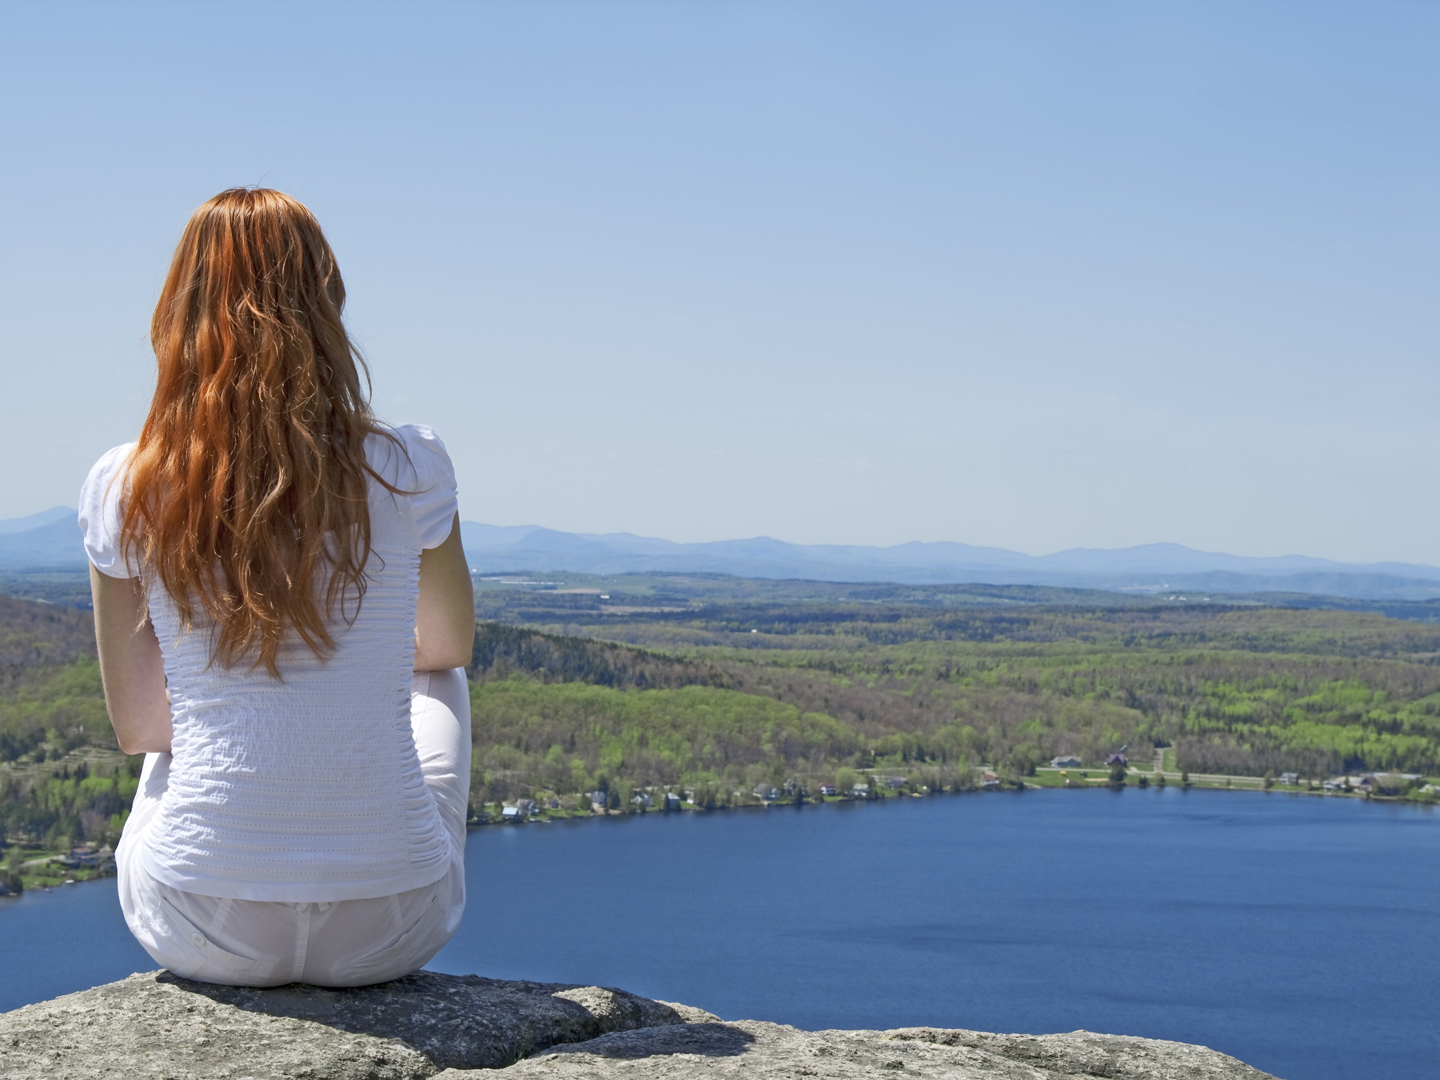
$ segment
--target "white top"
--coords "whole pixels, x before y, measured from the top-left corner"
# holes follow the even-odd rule
[[[299,903],[387,896],[431,884],[449,871],[450,841],[422,775],[409,719],[420,550],[439,546],[449,535],[458,502],[453,468],[441,440],[427,427],[394,428],[411,461],[380,436],[367,438],[366,457],[381,476],[412,495],[394,495],[371,480],[369,498],[372,538],[367,591],[354,624],[331,626],[336,648],[322,662],[294,635],[280,646],[280,682],[246,664],[210,667],[210,624],[201,611],[187,635],[163,586],[117,546],[125,471],[134,443],[116,447],[97,461],[81,491],[79,517],[89,558],[100,572],[113,577],[142,577],[164,660],[174,728],[169,785],[157,814],[133,843],[146,872],[166,885],[209,896]]]

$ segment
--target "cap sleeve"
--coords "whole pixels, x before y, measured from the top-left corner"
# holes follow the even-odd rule
[[[125,464],[135,444],[129,443],[114,448],[101,457],[92,468],[81,489],[79,501],[79,523],[89,561],[102,573],[110,577],[127,578],[139,576],[139,567],[127,553],[121,551],[119,544],[121,505],[125,484],[123,473]]]
[[[396,430],[401,434],[416,474],[416,491],[411,501],[421,549],[436,548],[450,536],[458,506],[457,484],[452,462],[442,441],[430,428],[419,425],[407,425]]]

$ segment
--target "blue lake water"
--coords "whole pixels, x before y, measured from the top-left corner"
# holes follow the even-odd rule
[[[607,985],[706,1008],[724,1017],[769,1019],[808,1028],[929,1025],[1015,1032],[1093,1030],[1197,1042],[1230,1053],[1288,1080],[1334,1080],[1373,1073],[1400,1080],[1432,1080],[1440,1068],[1440,815],[1426,808],[1271,794],[1170,790],[1056,791],[893,800],[882,804],[616,819],[479,830],[468,839],[470,906],[459,934],[428,967],[447,972]],[[0,904],[0,1011],[154,967],[123,928],[112,882],[69,887]]]

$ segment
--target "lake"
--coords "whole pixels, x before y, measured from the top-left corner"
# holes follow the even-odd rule
[[[617,986],[648,996],[698,1005],[725,1017],[769,1019],[808,1028],[930,1025],[1013,1032],[1089,1030],[1180,1040],[1212,1046],[1288,1080],[1337,1080],[1371,1072],[1399,1080],[1431,1080],[1440,1061],[1440,816],[1428,808],[1278,794],[1178,790],[1046,791],[889,800],[885,803],[637,817],[478,830],[468,838],[470,905],[459,935],[427,966],[439,971]],[[124,929],[111,880],[0,902],[0,935],[8,978],[0,983],[0,1011],[154,967]]]

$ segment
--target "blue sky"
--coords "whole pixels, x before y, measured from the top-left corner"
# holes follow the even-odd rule
[[[1429,3],[779,2],[516,2],[500,3],[0,4],[0,326],[0,518],[69,502],[96,456],[137,433],[152,384],[145,328],[171,249],[190,210],[223,186],[264,183],[293,193],[315,209],[336,247],[351,293],[350,324],[373,366],[376,410],[390,421],[431,423],[452,448],[467,520],[703,540],[765,534],[796,542],[876,543],[947,539],[1036,552],[1166,541],[1237,553],[1440,563],[1440,452],[1435,435],[1440,329],[1440,7]]]

